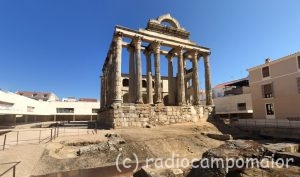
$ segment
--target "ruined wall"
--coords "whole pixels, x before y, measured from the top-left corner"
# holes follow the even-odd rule
[[[168,106],[160,105],[152,106],[145,104],[122,104],[122,106],[117,106],[113,108],[101,111],[98,117],[98,121],[101,126],[108,126],[113,128],[134,127],[144,127],[147,125],[167,125],[176,123],[189,122],[196,122],[200,120],[200,119],[205,120],[207,119],[209,114],[212,110],[212,107],[198,106]]]

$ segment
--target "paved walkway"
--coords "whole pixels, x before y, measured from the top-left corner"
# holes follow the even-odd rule
[[[4,151],[0,151],[0,175],[1,174],[13,165],[1,165],[1,164],[11,162],[16,162],[21,161],[16,167],[16,177],[27,177],[32,174],[31,173],[37,164],[43,153],[45,148],[45,144],[21,144],[23,145],[14,146]],[[10,172],[0,177],[12,177],[12,169]]]

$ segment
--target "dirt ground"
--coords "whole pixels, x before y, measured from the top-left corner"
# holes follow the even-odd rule
[[[203,152],[211,148],[221,145],[224,142],[209,138],[201,134],[206,132],[221,133],[215,126],[207,122],[187,123],[159,127],[147,128],[134,128],[110,130],[98,130],[97,134],[93,135],[86,135],[63,137],[58,138],[52,142],[47,144],[46,149],[43,155],[33,173],[33,175],[39,175],[47,173],[51,173],[60,171],[73,170],[83,168],[90,168],[114,165],[119,154],[121,161],[128,157],[134,161],[135,161],[134,153],[138,158],[140,163],[145,162],[146,158],[161,158],[163,159],[172,157],[173,153],[176,158],[186,158],[190,159],[197,158],[201,158]],[[107,141],[106,134],[109,133],[113,133],[117,134],[127,142],[118,146],[118,149],[101,152],[90,153],[77,156],[77,152],[80,147]]]
[[[61,173],[60,176],[66,176],[78,174],[90,177],[103,177],[107,176],[124,177],[132,176],[133,169],[128,170],[122,174],[118,173],[115,165],[118,157],[118,162],[121,163],[127,158],[131,159],[126,163],[135,163],[137,157],[140,166],[145,163],[145,160],[151,158],[155,159],[160,158],[164,159],[171,158],[174,154],[175,159],[179,159],[186,158],[190,160],[196,158],[201,159],[203,153],[209,149],[217,147],[225,142],[206,137],[206,133],[213,133],[217,134],[228,133],[232,134],[234,139],[241,139],[250,137],[255,138],[254,136],[233,127],[228,127],[225,125],[219,125],[206,122],[199,122],[195,123],[187,123],[164,126],[160,126],[149,128],[133,128],[109,130],[98,130],[96,134],[61,136],[46,144],[39,145],[39,149],[38,153],[33,153],[36,150],[30,151],[34,145],[21,145],[24,147],[17,146],[13,146],[7,151],[0,152],[9,156],[9,152],[13,154],[18,149],[20,150],[19,154],[26,156],[26,159],[33,159],[32,163],[26,162],[32,166],[29,171],[24,167],[21,174],[41,175],[67,171],[74,171],[71,173]],[[292,167],[288,169],[246,169],[244,176],[298,176],[300,169],[299,167]],[[102,150],[83,151],[85,148],[96,147]],[[106,135],[117,136],[116,140],[106,137]],[[19,159],[20,155],[18,155],[18,160],[23,161]]]

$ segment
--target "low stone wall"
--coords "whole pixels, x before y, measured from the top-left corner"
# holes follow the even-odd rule
[[[171,106],[157,105],[153,106],[145,104],[124,104],[108,109],[102,109],[99,114],[98,119],[100,126],[105,126],[114,128],[131,127],[144,127],[154,125],[165,125],[177,123],[188,122],[196,122],[201,119],[206,120],[208,116],[212,111],[212,107],[207,107],[202,105],[200,106]]]

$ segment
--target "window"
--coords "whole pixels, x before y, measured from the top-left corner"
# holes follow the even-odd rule
[[[123,79],[122,84],[124,87],[128,87],[129,85],[129,79]]]
[[[239,111],[246,110],[246,103],[239,103],[238,102],[237,107]]]
[[[12,103],[0,101],[0,110],[9,110],[13,108],[11,107],[15,104],[13,103]]]
[[[269,67],[268,65],[267,67],[263,67],[262,70],[262,72],[263,78],[268,77],[270,76]]]
[[[300,56],[298,56],[297,59],[298,65],[298,69],[300,69]]]
[[[36,107],[28,106],[27,107],[27,112],[34,112],[34,108]]]
[[[57,108],[57,113],[74,113],[74,108]]]
[[[48,94],[44,94],[45,99],[47,96],[48,98]]]
[[[273,104],[266,104],[266,111],[267,115],[274,115],[274,108]]]
[[[92,113],[98,113],[99,111],[99,109],[92,109]]]
[[[142,80],[142,88],[146,88],[147,87],[147,83],[146,80]]]
[[[273,84],[265,84],[267,85],[263,85],[262,88],[263,98],[272,98],[274,96],[273,89]]]
[[[297,80],[297,82],[298,94],[300,94],[300,77],[298,77]]]

